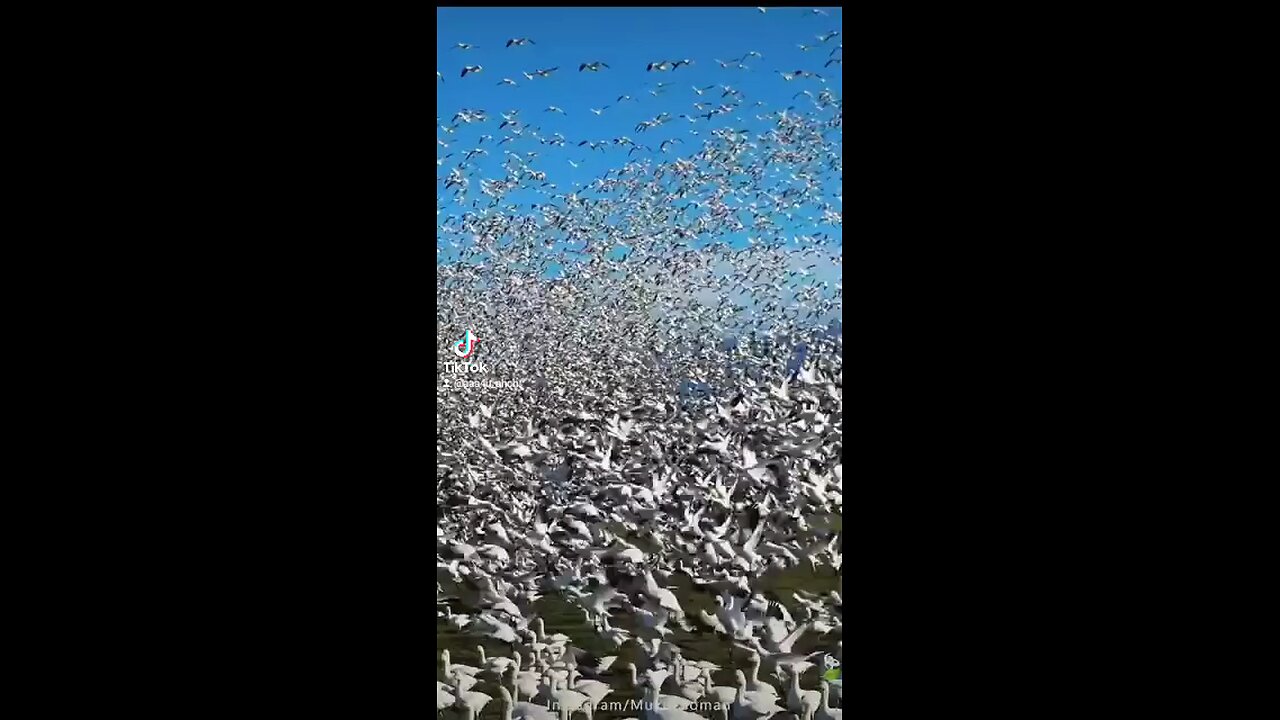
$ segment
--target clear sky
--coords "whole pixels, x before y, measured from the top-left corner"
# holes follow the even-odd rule
[[[754,118],[793,105],[811,106],[809,98],[792,96],[806,89],[816,94],[825,89],[842,98],[840,64],[825,66],[828,60],[841,57],[842,33],[822,42],[817,37],[842,29],[840,8],[821,8],[827,15],[814,14],[810,8],[772,8],[762,15],[756,8],[543,8],[438,8],[436,69],[444,75],[444,83],[437,79],[437,116],[448,126],[459,109],[484,109],[490,117],[485,123],[462,124],[450,135],[437,128],[436,137],[451,144],[447,148],[437,145],[437,159],[455,153],[436,169],[439,178],[476,146],[490,151],[488,157],[476,159],[485,177],[499,176],[504,150],[540,153],[534,164],[564,193],[627,161],[629,148],[612,146],[604,153],[577,146],[579,141],[627,137],[657,150],[664,139],[680,138],[684,143],[669,145],[666,160],[699,148],[709,129],[728,126],[759,131],[769,125]],[[500,132],[501,113],[519,109],[519,117],[546,138],[559,131],[566,139],[565,147],[551,147],[529,137],[497,146],[507,132]],[[677,116],[698,114],[692,103],[702,101],[712,108],[731,101],[719,86],[727,85],[743,92],[742,109],[734,116],[720,116],[691,123]],[[694,65],[664,72],[646,72],[646,64],[656,61],[693,59]],[[652,131],[636,132],[636,124],[667,111],[674,119]],[[775,71],[816,71],[826,82],[802,77],[787,81]],[[742,58],[751,50],[763,56],[743,59],[746,69],[723,68],[716,62]],[[558,67],[552,76],[527,80],[521,72]],[[579,72],[580,63],[599,61],[611,66],[598,72]],[[510,38],[531,38],[534,45],[503,47]],[[464,65],[481,65],[483,72],[459,77]],[[660,81],[671,83],[656,96],[650,94]],[[475,44],[475,50],[454,49],[458,42]],[[517,87],[498,85],[503,78],[515,80]],[[692,88],[714,86],[699,97]],[[565,110],[563,115],[545,110],[552,105]],[[479,144],[478,137],[487,134],[494,137]],[[625,93],[636,101],[617,101]],[[599,117],[589,110],[605,109]]]

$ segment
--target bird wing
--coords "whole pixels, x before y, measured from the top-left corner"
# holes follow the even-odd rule
[[[743,547],[746,552],[753,552],[759,543],[765,524],[763,517],[761,518],[751,535]]]

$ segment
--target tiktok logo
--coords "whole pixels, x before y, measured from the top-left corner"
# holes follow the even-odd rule
[[[466,359],[471,357],[474,353],[479,341],[469,329],[465,331],[463,338],[453,344],[453,351],[459,358]]]

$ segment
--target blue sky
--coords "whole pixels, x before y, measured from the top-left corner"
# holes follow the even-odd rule
[[[698,151],[712,129],[730,127],[758,133],[775,124],[756,117],[794,106],[801,111],[812,108],[812,101],[796,93],[829,91],[842,99],[842,66],[827,60],[842,57],[842,9],[822,8],[826,15],[814,14],[811,8],[770,8],[764,15],[755,8],[437,8],[436,68],[445,79],[437,80],[437,138],[449,146],[437,145],[437,177],[438,225],[462,209],[470,209],[472,199],[488,200],[480,191],[479,178],[501,178],[505,149],[518,153],[557,187],[547,193],[567,193],[642,154],[611,144],[603,151],[577,146],[581,140],[600,141],[625,136],[656,151],[652,157],[666,161]],[[442,178],[476,147],[490,153],[471,161],[480,171],[472,177],[464,205],[453,204]],[[742,92],[740,108],[733,114],[690,122],[679,115],[697,116],[696,101],[711,109],[734,100],[723,96],[723,84]],[[527,129],[519,139],[498,145],[511,129],[499,130],[503,114],[516,110]],[[442,130],[460,109],[486,110],[488,121],[458,125],[452,134]],[[840,227],[801,222],[785,229],[791,236],[827,232],[839,245]],[[693,65],[663,72],[646,72],[649,62],[692,59]],[[839,173],[831,173],[824,187],[831,203],[841,211]],[[651,130],[637,132],[636,125],[666,112],[672,120]],[[526,203],[547,201],[530,191],[508,194],[508,201]],[[545,139],[559,132],[567,142],[560,148],[531,138],[534,129]],[[578,71],[581,63],[601,61],[611,66],[598,72]],[[817,72],[824,81],[800,76],[786,81],[779,72]],[[558,67],[551,77],[528,79],[522,73]],[[464,65],[483,65],[482,73],[458,77]],[[510,38],[532,38],[534,45],[504,47]],[[822,279],[839,279],[838,267],[820,268]],[[716,61],[739,60],[746,68],[722,68]],[[737,246],[745,245],[747,232],[725,238]],[[440,263],[455,254],[446,246],[437,254]],[[677,139],[664,154],[658,151],[664,141]],[[458,42],[476,45],[472,50],[455,49]],[[499,85],[504,78],[514,79],[518,86]],[[565,115],[545,111],[550,106],[560,107]],[[658,83],[670,83],[654,96]],[[841,31],[824,42],[818,37]],[[618,102],[624,93],[635,100]],[[752,50],[762,57],[744,57]]]
[[[437,145],[437,158],[455,152],[437,171],[438,177],[470,150],[480,146],[491,152],[481,163],[487,177],[498,173],[504,150],[539,152],[536,166],[564,191],[626,162],[628,149],[611,147],[605,153],[577,147],[577,142],[626,136],[657,149],[663,140],[679,137],[684,143],[671,146],[667,157],[698,148],[709,127],[766,127],[753,116],[810,101],[794,93],[827,89],[842,97],[840,64],[825,65],[844,34],[821,43],[816,36],[842,29],[840,8],[825,8],[826,16],[812,14],[810,9],[778,8],[761,15],[755,8],[438,8],[436,69],[444,74],[445,82],[437,81],[437,115],[448,125],[459,108],[488,110],[490,121],[462,126],[450,136],[437,129],[437,137],[451,143],[447,149]],[[702,101],[714,107],[730,101],[717,86],[699,96],[691,88],[726,84],[744,93],[743,123],[721,117],[689,123],[677,115],[697,113],[692,103]],[[548,136],[559,131],[569,142],[559,149],[527,138],[497,147],[502,113],[519,108],[521,119]],[[645,72],[650,61],[692,59],[694,65],[664,72]],[[634,126],[665,111],[676,119],[654,130],[638,133]],[[721,68],[715,61],[741,58],[749,51],[759,52],[764,58],[746,58],[746,70]],[[774,70],[792,71],[801,69],[822,74],[826,84],[807,77],[786,81]],[[547,78],[528,80],[520,73],[559,66],[559,71]],[[581,62],[604,61],[611,69],[579,72]],[[529,37],[535,45],[504,47],[508,38]],[[482,65],[482,74],[459,77],[463,65]],[[672,83],[656,97],[648,93],[660,82]],[[452,49],[457,42],[474,43],[476,50]],[[497,85],[505,77],[517,81],[518,87]],[[563,108],[565,115],[544,111],[549,105]],[[493,135],[493,140],[476,144],[482,134]],[[638,101],[617,102],[626,93]],[[600,117],[589,110],[608,107]],[[802,52],[801,43],[816,47]],[[765,107],[750,107],[759,100]]]

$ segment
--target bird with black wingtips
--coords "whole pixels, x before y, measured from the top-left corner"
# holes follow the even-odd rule
[[[481,73],[484,67],[477,65],[475,66],[464,66],[461,72],[460,77],[465,77],[469,73]]]
[[[599,61],[595,61],[597,62],[585,63],[580,64],[579,72],[586,70],[597,72],[602,68],[609,68],[608,64]]]
[[[515,38],[507,40],[506,47],[518,46],[522,46],[528,44],[537,44],[530,39],[526,38]]]
[[[670,63],[667,61],[658,61],[654,62],[650,62],[645,71],[665,71],[670,69]]]

